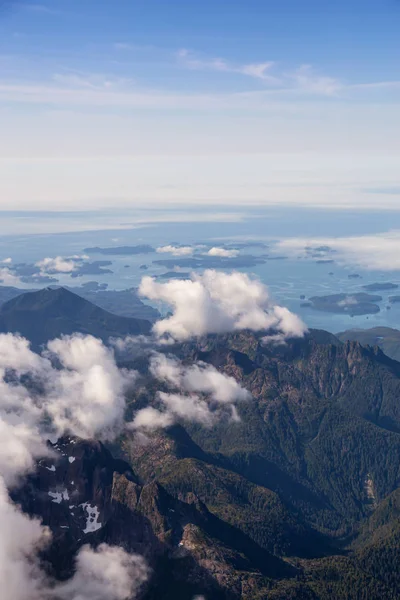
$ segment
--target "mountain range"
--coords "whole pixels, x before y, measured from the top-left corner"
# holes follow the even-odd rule
[[[151,433],[145,443],[128,431],[111,444],[65,437],[50,445],[59,458],[39,460],[36,471],[12,495],[28,514],[38,515],[54,534],[52,546],[43,558],[60,579],[71,574],[75,553],[85,543],[98,544],[104,541],[144,555],[152,568],[150,580],[141,593],[143,599],[279,599],[397,599],[400,595],[400,364],[383,353],[381,349],[350,341],[343,342],[330,333],[313,329],[303,338],[288,341],[285,345],[264,345],[262,333],[242,332],[210,336],[168,347],[165,352],[172,352],[184,362],[202,361],[239,382],[252,396],[237,406],[239,418],[206,426],[183,420],[164,430]],[[26,294],[3,305],[0,311],[0,330],[23,333],[37,346],[53,336],[78,330],[105,339],[111,335],[149,332],[150,323],[114,316],[62,289]],[[128,396],[128,415],[142,406],[156,406],[156,386],[147,356],[132,356],[124,365],[137,369],[142,385]]]

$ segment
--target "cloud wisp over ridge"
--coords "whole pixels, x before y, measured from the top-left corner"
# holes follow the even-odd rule
[[[210,426],[218,420],[225,418],[233,420],[240,420],[235,404],[251,399],[248,391],[238,384],[234,378],[218,371],[212,366],[200,361],[190,365],[184,365],[178,358],[153,351],[150,361],[150,372],[155,379],[169,387],[169,392],[161,391],[156,394],[156,402],[161,408],[147,407],[137,412],[131,425],[132,429],[148,431],[168,427],[178,420],[193,422],[206,426]]]

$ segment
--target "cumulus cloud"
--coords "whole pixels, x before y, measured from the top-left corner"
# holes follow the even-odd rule
[[[51,341],[43,355],[33,353],[26,339],[10,334],[0,334],[0,474],[10,486],[17,478],[32,469],[35,459],[47,454],[46,440],[49,436],[58,437],[66,432],[85,438],[97,437],[109,440],[122,429],[125,407],[124,391],[135,375],[118,369],[111,351],[104,346],[101,341],[90,336],[77,335]]]
[[[279,241],[275,248],[278,252],[290,253],[295,256],[306,248],[316,249],[322,246],[328,246],[335,251],[335,261],[342,264],[348,264],[354,266],[359,266],[365,269],[372,270],[380,270],[385,271],[400,270],[400,233],[399,229],[374,235],[369,235],[331,238],[327,237],[321,238],[291,238]]]
[[[59,435],[69,432],[79,435],[94,435],[108,437],[120,428],[124,411],[123,388],[130,378],[126,373],[118,371],[111,352],[100,341],[88,336],[73,336],[50,342],[44,355],[33,354],[26,339],[10,334],[1,334],[0,339],[0,583],[3,597],[10,600],[131,600],[147,577],[147,566],[141,557],[127,554],[124,550],[103,545],[96,550],[85,547],[78,553],[75,575],[65,583],[52,582],[40,568],[38,553],[50,540],[49,531],[36,520],[30,518],[11,502],[7,489],[15,484],[20,477],[34,468],[36,459],[49,453],[46,442],[49,432]]]
[[[48,257],[34,264],[43,272],[52,274],[57,273],[69,273],[75,270],[76,266],[75,261],[71,259],[66,259],[59,256],[53,258]]]
[[[232,249],[228,249],[217,247],[212,247],[205,255],[217,257],[233,258],[237,256],[238,256],[239,252],[238,250]]]
[[[202,275],[193,274],[191,280],[171,280],[162,284],[150,277],[143,277],[139,290],[142,296],[169,304],[173,310],[173,315],[157,322],[152,329],[159,337],[168,334],[178,340],[184,340],[194,336],[200,336],[210,333],[221,333],[245,329],[259,331],[273,329],[284,337],[302,336],[307,329],[300,319],[282,307],[273,304],[267,289],[260,281],[252,279],[246,274],[236,272],[229,274],[207,269]]]
[[[12,258],[8,257],[9,258],[6,258],[0,261],[1,264],[11,264],[12,262]]]
[[[158,247],[156,250],[157,253],[169,253],[173,255],[174,256],[185,256],[192,255],[195,249],[189,246],[178,246],[178,247],[170,245],[166,245],[168,246]]]
[[[111,351],[104,346],[101,341],[90,336],[77,335],[51,341],[43,355],[33,353],[26,339],[10,334],[0,334],[0,473],[11,485],[15,478],[31,469],[36,458],[47,453],[45,441],[49,436],[58,437],[65,431],[84,438],[96,437],[110,440],[122,427],[125,408],[124,391],[133,379],[134,373],[129,373],[118,369]]]
[[[216,420],[227,415],[235,421],[240,420],[234,403],[250,399],[250,393],[238,384],[234,378],[219,372],[213,366],[202,362],[198,362],[192,365],[185,365],[174,356],[169,356],[159,353],[153,353],[150,362],[150,372],[158,380],[168,385],[172,391],[158,393],[157,399],[161,407],[160,411],[150,406],[137,412],[131,428],[150,430],[164,428],[169,426],[178,419],[199,423],[206,426],[212,425]]]
[[[133,380],[135,374],[118,369],[111,351],[104,346],[100,340],[91,336],[76,336],[49,341],[48,351],[59,360],[63,368],[59,371],[52,370],[47,381],[48,399],[46,408],[57,431],[69,429],[75,434],[85,438],[97,436],[106,439],[112,439],[118,429],[122,427],[125,407],[124,391]]]
[[[21,281],[19,277],[12,272],[8,267],[5,267],[1,268],[0,266],[0,282],[5,285],[16,286],[20,285]]]

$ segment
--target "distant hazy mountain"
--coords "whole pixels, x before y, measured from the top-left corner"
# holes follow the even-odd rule
[[[10,300],[0,307],[0,332],[6,332],[19,333],[31,341],[34,347],[38,347],[51,339],[76,332],[93,335],[105,341],[112,336],[119,336],[145,334],[150,331],[151,325],[149,321],[118,316],[106,311],[64,288],[51,289],[47,288],[39,291],[25,293]]]
[[[123,290],[109,290],[96,282],[88,282],[79,287],[65,287],[69,290],[103,309],[116,315],[132,318],[147,320],[153,322],[161,316],[158,311],[150,305],[146,304],[138,297],[137,292],[134,288]],[[26,292],[27,290],[10,286],[0,286],[0,306],[6,302]],[[34,292],[39,290],[30,290]]]

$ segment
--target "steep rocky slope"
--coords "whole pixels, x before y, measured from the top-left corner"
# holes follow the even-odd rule
[[[71,573],[73,557],[82,544],[108,542],[145,555],[153,573],[142,594],[143,598],[227,598],[249,600],[254,598],[359,599],[398,598],[400,590],[397,574],[400,545],[398,495],[400,484],[400,419],[399,415],[400,365],[377,350],[354,342],[342,343],[325,332],[312,332],[306,338],[278,346],[264,345],[261,336],[247,332],[208,338],[168,348],[188,363],[199,359],[232,376],[251,392],[251,398],[238,403],[239,420],[221,420],[208,427],[183,421],[165,430],[149,434],[146,440],[127,432],[107,449],[98,442],[64,438],[52,447],[55,456],[41,461],[35,473],[15,493],[15,498],[27,512],[41,516],[54,533],[53,547],[42,557],[59,578]],[[127,418],[138,408],[156,403],[156,391],[161,388],[150,373],[147,355],[134,356],[129,364],[140,370],[139,384],[128,400]]]

